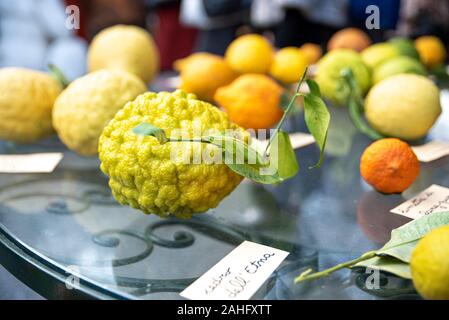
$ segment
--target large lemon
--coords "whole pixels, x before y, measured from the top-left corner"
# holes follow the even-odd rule
[[[441,113],[439,90],[434,83],[424,76],[411,74],[400,74],[388,78],[380,82],[373,87],[367,96],[365,106],[366,117],[371,126],[381,133],[385,135],[406,140],[416,140],[426,135],[429,130],[434,124]]]
[[[323,95],[337,105],[343,105],[346,101],[349,93],[349,89],[346,85],[341,73],[343,69],[347,68],[351,69],[360,88],[363,94],[367,92],[371,84],[371,76],[369,68],[366,66],[358,53],[352,50],[346,49],[335,49],[325,55],[319,62],[317,66],[317,74],[316,79]]]
[[[53,132],[51,116],[54,102],[62,89],[61,85],[54,79],[45,73],[21,68],[2,68],[0,72],[0,139],[8,140],[18,142],[33,142],[49,135]]]
[[[449,300],[449,225],[447,225],[433,230],[424,237],[418,244],[412,254],[411,261],[411,270],[414,285],[416,289],[425,299],[440,300]]]
[[[268,73],[274,57],[274,50],[270,43],[261,35],[253,34],[248,34],[238,38],[231,43],[226,51],[225,56],[226,61],[233,70],[238,73]]]
[[[138,76],[146,83],[152,80],[155,76],[159,67],[159,55],[158,50],[150,34],[145,30],[136,26],[122,25],[118,25],[104,29],[95,36],[89,48],[88,55],[88,68],[90,72],[102,69],[116,69],[123,70]]]
[[[146,91],[145,85],[139,78],[132,74],[118,70],[101,70],[89,74],[76,80],[67,87],[56,100],[53,112],[53,124],[61,140],[71,149],[82,155],[89,156],[97,154],[98,144],[98,139],[103,129],[114,116],[116,112],[126,104],[140,94]]]

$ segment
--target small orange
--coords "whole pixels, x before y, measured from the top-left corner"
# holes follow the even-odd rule
[[[312,43],[304,43],[300,48],[300,49],[308,59],[309,63],[310,64],[314,64],[318,62],[322,55],[322,50],[320,45]]]
[[[377,141],[370,145],[364,152],[361,158],[360,169],[362,177],[378,191],[386,194],[401,193],[407,189],[415,180],[419,174],[420,170],[420,164],[415,154],[412,149],[407,143],[395,138],[385,138]]]
[[[328,43],[328,51],[336,49],[351,49],[360,52],[371,45],[371,40],[367,34],[363,31],[357,28],[345,28],[335,33],[331,38]]]
[[[447,54],[446,49],[442,41],[438,37],[434,36],[421,36],[415,40],[415,46],[419,54],[421,61],[429,68],[431,68],[443,63],[444,63]]]
[[[245,74],[240,76],[230,84],[217,90],[214,97],[216,102],[227,112],[231,121],[247,129],[266,129],[270,128],[280,120],[283,114],[283,111],[280,106],[281,97],[283,90],[280,85],[268,76],[260,74]]]

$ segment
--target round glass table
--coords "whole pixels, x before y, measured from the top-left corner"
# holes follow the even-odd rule
[[[62,151],[65,158],[51,174],[0,174],[0,263],[21,281],[46,298],[151,299],[181,299],[179,293],[243,241],[248,240],[288,251],[290,255],[270,277],[255,295],[254,299],[410,299],[419,298],[410,282],[385,273],[381,274],[380,289],[369,289],[366,285],[367,274],[361,271],[342,270],[325,279],[298,285],[293,282],[294,277],[309,267],[320,270],[354,258],[367,251],[378,248],[388,241],[391,230],[410,220],[388,211],[432,184],[449,185],[449,157],[422,165],[421,174],[413,186],[402,195],[381,195],[363,182],[359,173],[359,157],[370,141],[353,128],[345,109],[331,108],[332,122],[324,165],[319,169],[308,169],[319,157],[318,149],[313,145],[296,150],[301,168],[297,177],[276,186],[259,185],[246,180],[216,208],[189,220],[162,219],[154,215],[146,215],[132,208],[120,206],[111,195],[106,178],[99,169],[99,159],[83,158],[68,150],[54,137],[34,145],[18,145],[5,142],[0,142],[0,153],[9,154]],[[444,114],[426,139],[437,139],[449,141],[449,103],[444,103]],[[288,131],[307,131],[299,111],[288,122]],[[443,103],[449,98],[449,93],[442,92]]]

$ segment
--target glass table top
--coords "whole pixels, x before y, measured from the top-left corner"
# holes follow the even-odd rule
[[[319,153],[314,145],[296,150],[301,168],[297,177],[276,186],[259,185],[246,180],[216,208],[189,220],[162,219],[154,215],[145,215],[131,208],[120,206],[112,197],[105,177],[99,169],[99,159],[83,158],[68,150],[54,137],[34,145],[18,145],[5,142],[0,142],[0,153],[64,152],[64,158],[54,172],[49,174],[0,174],[0,236],[0,244],[18,245],[16,266],[7,268],[14,274],[16,270],[34,263],[41,272],[51,273],[51,277],[59,282],[73,283],[79,278],[79,285],[89,291],[88,297],[99,298],[151,299],[181,299],[179,293],[243,241],[248,240],[285,250],[291,253],[255,295],[256,299],[381,299],[418,298],[410,282],[387,274],[382,274],[381,289],[369,290],[365,285],[367,274],[360,271],[342,270],[325,279],[299,285],[293,283],[294,277],[309,267],[320,270],[354,258],[367,251],[378,248],[388,241],[391,230],[410,220],[388,211],[432,184],[449,185],[449,156],[422,166],[421,174],[413,186],[402,195],[382,196],[362,181],[359,172],[359,157],[370,141],[355,130],[345,109],[331,108],[332,122],[324,165],[319,169],[307,169],[316,162]],[[445,111],[427,139],[449,140],[449,104],[444,103]],[[19,278],[38,292],[49,297],[55,297],[47,280],[37,282],[22,273]],[[288,121],[289,131],[306,131],[301,114],[296,114]],[[59,285],[58,294],[69,296],[72,288]],[[443,103],[449,97],[448,92],[442,92]]]

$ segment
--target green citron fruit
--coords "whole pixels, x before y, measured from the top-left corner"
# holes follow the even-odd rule
[[[422,75],[426,75],[427,73],[426,68],[418,60],[411,58],[407,56],[400,56],[391,59],[385,62],[373,70],[373,83],[375,84],[385,79],[394,75],[404,73],[408,73]]]
[[[146,86],[138,77],[130,73],[118,70],[100,70],[77,79],[66,88],[57,99],[53,111],[53,124],[61,140],[71,149],[84,156],[92,156],[97,154],[98,150],[98,140],[103,129],[114,116],[117,111],[123,107],[128,102],[134,99],[140,94],[146,91]]]
[[[242,180],[242,176],[234,172],[224,163],[209,163],[202,161],[177,161],[187,155],[193,155],[192,151],[207,152],[206,148],[217,151],[216,147],[197,142],[168,142],[162,145],[155,137],[138,135],[132,130],[144,121],[164,130],[167,137],[179,136],[197,139],[212,129],[222,132],[228,129],[244,133],[243,129],[230,122],[227,114],[209,103],[197,100],[195,95],[178,90],[173,93],[163,92],[157,93],[149,92],[141,95],[121,109],[106,127],[100,137],[99,150],[102,171],[109,176],[109,185],[115,198],[121,203],[141,210],[146,213],[151,213],[166,217],[173,216],[188,218],[195,213],[200,213],[217,206],[223,198],[233,191]],[[173,155],[180,155],[179,159]]]
[[[413,252],[410,263],[413,281],[415,287],[419,294],[426,299],[433,300],[449,300],[449,225],[447,225],[433,230],[420,240]]]
[[[410,74],[400,74],[388,78],[375,85],[370,91],[366,98],[365,105],[365,111],[366,117],[370,125],[379,132],[387,136],[399,138],[405,140],[415,140],[421,138],[427,134],[438,118],[442,111],[440,103],[440,94],[439,90],[433,82],[426,77],[420,75]]]
[[[389,40],[389,44],[390,43],[399,51],[401,55],[410,57],[419,61],[420,59],[419,53],[414,44],[412,40],[405,38],[397,37]]]
[[[383,63],[392,58],[400,56],[400,51],[393,44],[389,43],[379,43],[371,46],[362,51],[361,54],[362,58],[366,65],[374,69]]]
[[[24,143],[30,143],[46,137],[54,132],[52,125],[52,110],[55,100],[61,92],[62,88],[58,81],[54,79],[46,73],[23,68],[1,68],[0,73],[0,139]]]
[[[317,73],[316,80],[320,86],[321,92],[324,96],[336,105],[344,105],[349,94],[349,90],[341,74],[342,70],[346,68],[350,68],[363,94],[367,92],[371,84],[371,76],[369,68],[365,64],[358,53],[352,50],[346,49],[335,49],[326,54],[319,62],[317,66]]]

